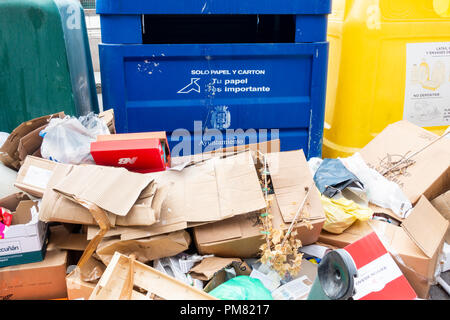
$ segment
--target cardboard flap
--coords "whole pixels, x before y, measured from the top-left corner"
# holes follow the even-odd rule
[[[34,154],[36,151],[40,149],[43,139],[39,134],[41,130],[45,129],[48,125],[44,125],[40,127],[39,127],[27,134],[19,140],[19,144],[17,149],[19,158],[21,161],[25,160],[26,156]]]
[[[26,201],[21,201],[18,205],[16,209],[16,211],[13,215],[12,220],[12,225],[16,225],[25,224],[31,221],[32,217],[31,212],[31,208],[37,204],[32,200],[24,200]]]
[[[325,217],[319,193],[314,183],[313,178],[304,155],[303,150],[266,154],[268,165],[276,197],[283,219],[286,223],[291,222],[303,201],[306,194],[305,187],[311,188],[309,195],[301,214],[303,217],[307,217],[312,220]]]
[[[215,172],[217,180],[218,197],[221,213],[221,219],[262,209],[266,207],[265,200],[261,188],[252,156],[250,152],[246,152],[222,159],[215,159]]]
[[[204,259],[190,270],[189,272],[193,278],[198,279],[204,281],[210,280],[214,275],[216,273],[224,268],[229,266],[233,261],[242,262],[242,260],[238,258],[227,258],[213,257],[209,257]]]
[[[439,212],[442,216],[448,220],[450,220],[450,190],[445,193],[432,200],[431,203]]]
[[[26,200],[32,200],[24,193],[20,192],[5,197],[1,199],[0,200],[0,207],[3,207],[11,211],[11,212],[15,212],[18,205],[21,201]]]
[[[130,172],[123,168],[107,167],[91,165],[85,165],[81,166],[75,166],[69,174],[59,183],[53,187],[54,190],[72,198],[77,198],[89,201],[95,204],[104,210],[120,216],[125,216],[129,212],[141,193],[149,184],[152,180],[151,176]]]
[[[402,190],[413,204],[417,202],[421,195],[425,195],[427,198],[432,199],[442,191],[449,173],[450,153],[450,139],[443,138],[428,147],[413,157],[414,163],[405,170],[403,174],[397,174],[390,179],[398,184]],[[407,157],[413,153],[420,150],[435,140],[439,136],[427,130],[404,120],[389,125],[362,149],[360,153],[362,157],[368,166],[382,172],[390,167],[388,159],[391,158],[392,161],[399,161],[401,157]]]
[[[21,138],[32,131],[36,129],[49,123],[50,119],[55,118],[62,118],[65,116],[64,112],[60,112],[50,115],[48,115],[33,119],[22,123],[12,131],[3,145],[0,149],[1,152],[4,152],[14,159],[18,159],[17,149]]]
[[[42,198],[39,215],[39,220],[47,222],[53,221],[58,222],[77,224],[95,225],[96,224],[95,220],[89,210],[74,201],[70,200],[53,190],[53,186],[57,184],[69,174],[73,168],[73,165],[69,165],[60,163],[56,163],[49,181]],[[108,215],[111,225],[115,225],[116,215],[108,213]]]
[[[199,226],[195,228],[196,239],[199,244],[205,244],[214,242],[234,239],[242,237],[242,234],[240,226],[239,217],[235,217],[226,220],[204,225],[205,226]]]
[[[206,222],[219,221],[233,216],[255,211],[265,208],[265,202],[250,151],[223,159],[215,158],[187,167],[180,171],[172,170],[150,174],[160,186],[169,186],[167,197],[161,208],[161,219],[172,219],[178,217],[187,222]]]
[[[429,257],[432,258],[438,249],[443,239],[449,224],[449,222],[439,214],[439,213],[424,196],[421,196],[418,202],[408,217],[404,221],[401,226],[418,247]]]

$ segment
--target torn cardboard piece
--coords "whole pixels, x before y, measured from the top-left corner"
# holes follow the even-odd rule
[[[43,126],[46,126],[52,118],[64,118],[65,114],[63,112],[53,114],[37,118],[24,122],[14,129],[8,137],[4,144],[0,147],[0,160],[7,166],[13,169],[18,170],[20,167],[20,160],[18,148],[20,143],[20,140],[28,134],[37,129]]]
[[[32,155],[40,151],[40,149],[43,139],[39,134],[41,130],[45,129],[46,125],[44,125],[32,131],[23,137],[19,140],[19,144],[17,150],[19,158],[21,165],[25,159],[28,155]]]
[[[1,199],[0,200],[0,207],[3,207],[9,210],[13,213],[15,212],[17,207],[21,201],[28,200],[32,200],[25,194],[26,193],[18,192],[5,197]],[[14,214],[13,217],[14,219]]]
[[[193,278],[198,279],[203,281],[207,281],[211,280],[216,273],[224,268],[228,266],[234,261],[241,262],[243,261],[238,258],[229,258],[213,257],[209,257],[204,259],[190,270],[189,273]]]
[[[189,272],[193,279],[197,279],[203,281],[209,281],[206,285],[204,289],[205,292],[209,292],[227,280],[227,273],[225,269],[232,269],[233,277],[243,275],[249,276],[252,270],[251,269],[246,262],[238,258],[228,258],[212,257],[208,257],[203,259],[200,263],[196,264]]]
[[[150,176],[130,172],[122,168],[107,167],[91,165],[84,165],[82,166],[74,166],[67,176],[54,186],[53,189],[72,200],[76,198],[85,200],[95,204],[104,210],[119,216],[126,216],[139,197],[142,191],[149,185],[152,180]]]
[[[191,239],[189,235],[185,230],[144,239],[134,240],[128,240],[106,239],[100,243],[96,251],[96,253],[105,265],[109,264],[115,252],[120,252],[121,254],[128,255],[134,254],[137,260],[144,263],[161,258],[173,256],[188,249],[191,242]]]
[[[444,138],[431,145],[413,157],[412,156],[413,163],[400,173],[393,176],[386,176],[399,185],[405,194],[414,205],[419,199],[421,195],[425,195],[429,199],[433,199],[444,191],[449,189],[450,185],[450,139]],[[359,152],[369,167],[381,172],[390,167],[389,160],[394,161],[399,161],[402,157],[406,157],[420,150],[438,137],[438,136],[428,131],[405,120],[402,120],[388,126]]]
[[[117,300],[121,298],[123,289],[131,279],[131,300],[216,300],[215,298],[204,292],[196,288],[190,286],[180,281],[138,261],[130,262],[131,259],[117,252],[114,255],[111,261],[90,297],[89,300]],[[130,268],[134,271],[130,274]]]
[[[57,163],[54,168],[43,197],[40,215],[40,219],[44,221],[50,221],[66,223],[89,225],[97,225],[89,210],[80,205],[74,201],[69,199],[65,196],[53,190],[54,186],[64,180],[74,168],[74,165],[61,164]],[[162,204],[168,191],[163,188],[159,188],[155,183],[150,183],[138,196],[138,198],[126,216],[118,216],[112,213],[107,213],[111,225],[123,225],[127,226],[142,225],[148,226],[154,224],[159,216]],[[121,191],[117,189],[114,189],[115,194]],[[93,235],[87,239],[92,240]],[[114,196],[113,192],[110,196]]]
[[[432,200],[431,203],[444,218],[448,221],[450,221],[450,190],[445,193]],[[450,244],[450,227],[449,227],[446,232],[445,241]]]
[[[86,262],[84,265],[79,268],[75,268],[79,274],[79,279],[85,282],[91,283],[95,283],[100,279],[104,272],[106,268],[106,265],[104,264],[99,260],[93,257],[90,257]]]
[[[378,236],[392,256],[403,273],[420,298],[427,299],[430,287],[433,282],[434,274],[438,261],[438,257],[443,245],[444,240],[444,236],[448,226],[448,222],[433,208],[426,198],[422,196],[418,203],[413,209],[411,213],[403,222],[402,226],[396,226],[392,224],[375,220],[371,220],[367,222],[358,221],[346,230],[341,235],[336,235],[322,231],[318,241],[341,248],[358,240],[376,230]],[[433,230],[432,238],[429,230]]]
[[[116,133],[115,122],[114,109],[109,109],[100,113],[99,113],[98,117],[103,120],[106,124],[111,134],[115,134]]]
[[[49,180],[48,179],[47,187],[43,195],[40,209],[39,218],[41,221],[50,222],[56,222],[78,224],[96,225],[95,220],[89,210],[75,202],[54,191],[53,187],[66,177],[71,171],[73,169],[73,165],[57,163]],[[115,226],[116,215],[112,214],[108,214],[111,226]]]

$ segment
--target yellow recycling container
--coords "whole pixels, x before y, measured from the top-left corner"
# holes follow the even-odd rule
[[[333,12],[329,19],[328,36],[330,44],[330,51],[323,151],[323,156],[328,158],[347,157],[362,148],[389,124],[404,119],[441,135],[450,123],[450,0],[333,0]]]

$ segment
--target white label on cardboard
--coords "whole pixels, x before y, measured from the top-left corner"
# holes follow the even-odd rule
[[[434,43],[410,43],[406,45],[406,79],[404,109],[403,118],[419,126],[425,127],[434,126],[443,126],[450,125],[450,42],[438,42]]]
[[[298,278],[285,284],[272,292],[272,297],[276,300],[302,300],[306,299],[312,286],[312,283],[306,275]]]
[[[17,253],[21,253],[22,251],[21,246],[20,248],[20,243],[16,241],[14,242],[8,242],[0,241],[0,256],[11,255]]]
[[[42,189],[46,189],[48,183],[51,177],[53,172],[50,170],[45,169],[30,165],[24,178],[23,181],[26,184],[38,187]]]
[[[356,292],[352,299],[357,300],[366,296],[372,292],[377,292],[382,290],[387,284],[401,276],[402,276],[402,273],[388,252],[380,257],[372,261],[359,269],[358,270],[358,275],[355,279],[355,283],[354,283]]]

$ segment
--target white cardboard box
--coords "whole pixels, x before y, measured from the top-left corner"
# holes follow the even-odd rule
[[[47,224],[38,220],[38,208],[36,203],[31,200],[26,200],[19,203],[16,210],[13,214],[13,218],[12,225],[5,230],[5,238],[0,240],[0,267],[36,262],[44,260],[46,249]]]

